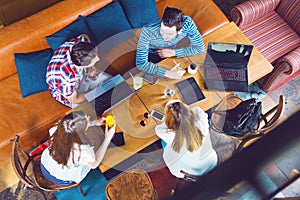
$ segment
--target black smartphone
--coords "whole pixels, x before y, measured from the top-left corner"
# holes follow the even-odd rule
[[[156,110],[152,110],[150,114],[150,116],[160,121],[164,121],[165,115],[162,113]]]
[[[113,137],[109,146],[110,147],[118,146],[122,146],[125,145],[124,135],[123,132],[116,132]]]

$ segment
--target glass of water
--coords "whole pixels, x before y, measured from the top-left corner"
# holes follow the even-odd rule
[[[166,97],[168,97],[169,98],[174,96],[175,92],[174,90],[170,88],[166,88],[164,91],[165,98]]]
[[[141,88],[143,83],[143,78],[138,76],[139,77],[133,77],[133,86],[135,90],[137,90]]]

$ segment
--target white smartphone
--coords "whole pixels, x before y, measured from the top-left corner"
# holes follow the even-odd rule
[[[156,84],[158,80],[158,78],[153,75],[144,73],[146,74],[143,75],[144,80],[150,83],[151,84]]]
[[[164,121],[165,115],[162,113],[156,110],[153,110],[150,112],[150,116],[160,121]]]

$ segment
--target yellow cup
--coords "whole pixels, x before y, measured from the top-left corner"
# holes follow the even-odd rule
[[[111,127],[112,126],[114,125],[114,120],[113,116],[109,115],[110,116],[107,116],[105,121],[107,126]]]

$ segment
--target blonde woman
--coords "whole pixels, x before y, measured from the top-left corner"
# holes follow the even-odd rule
[[[217,164],[217,155],[212,146],[209,132],[208,115],[198,106],[191,109],[186,105],[178,100],[171,100],[166,105],[165,110],[166,118],[164,123],[157,125],[155,129],[156,133],[166,144],[163,154],[164,161],[172,174],[179,178],[183,178],[185,176],[180,171],[182,170],[193,175],[202,175],[213,169]]]

